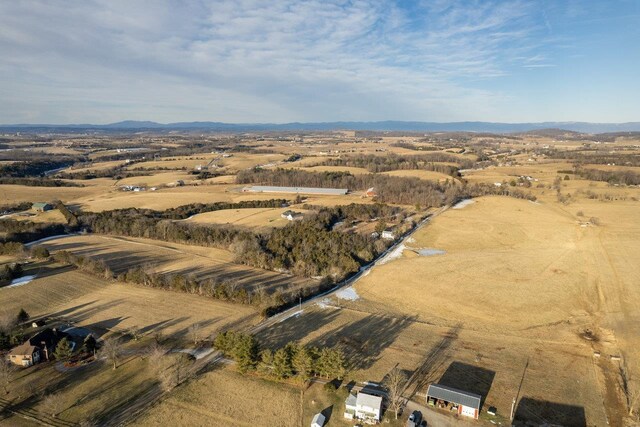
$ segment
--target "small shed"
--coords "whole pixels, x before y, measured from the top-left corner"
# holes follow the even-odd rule
[[[37,202],[32,204],[32,208],[34,211],[41,212],[49,211],[53,209],[53,206],[48,203],[42,202]]]
[[[314,416],[311,423],[311,427],[323,427],[325,423],[325,419],[326,420],[324,415],[320,413],[318,413],[314,415]]]
[[[458,390],[454,388],[442,385],[435,384],[431,384],[427,390],[426,399],[428,405],[430,406],[448,410],[462,416],[478,419],[481,401],[481,396],[476,394],[464,391]]]

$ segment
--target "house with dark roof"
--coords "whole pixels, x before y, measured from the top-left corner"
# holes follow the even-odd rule
[[[59,341],[68,336],[65,332],[60,331],[54,328],[47,328],[37,333],[24,343],[12,349],[9,355],[9,360],[16,365],[26,367],[31,366],[43,360],[49,360]]]
[[[459,415],[478,419],[479,415],[482,397],[476,394],[437,384],[431,384],[428,388],[426,396],[426,401],[428,406],[444,409],[458,414]]]

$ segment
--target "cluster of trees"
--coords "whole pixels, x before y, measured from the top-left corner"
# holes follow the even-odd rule
[[[28,254],[33,257],[41,259],[49,258],[49,253],[47,249],[41,246],[35,246],[28,250],[22,243],[16,242],[7,242],[5,243],[0,243],[0,255],[13,255],[22,256]]]
[[[442,150],[440,149],[442,148],[428,145],[423,145],[412,143],[400,142],[396,142],[398,143],[393,143],[389,146],[407,149],[417,151],[435,151]]]
[[[311,347],[292,342],[274,352],[269,349],[262,350],[259,354],[258,371],[267,376],[280,380],[295,377],[305,382],[316,376],[332,379],[342,379],[346,372],[346,364],[344,354],[338,349]]]
[[[364,190],[371,187],[375,188],[378,194],[377,200],[384,203],[389,203],[419,206],[423,208],[430,207],[437,207],[455,203],[465,198],[487,195],[504,195],[512,197],[535,200],[535,196],[512,189],[485,184],[463,185],[452,183],[445,183],[441,184],[417,178],[403,177],[395,177],[378,174],[366,174],[355,176],[346,172],[326,172],[318,173],[292,169],[267,169],[255,168],[239,172],[237,176],[237,182],[243,184],[262,184],[278,186],[318,187],[327,188],[347,188],[351,190]]]
[[[112,178],[116,180],[133,177],[144,176],[148,176],[152,174],[152,171],[148,170],[138,170],[134,171],[128,170],[124,170],[123,166],[118,166],[106,169],[87,170],[76,172],[61,172],[56,174],[56,177],[63,179],[88,180],[99,178]]]
[[[21,185],[25,186],[46,187],[83,187],[83,185],[77,183],[65,181],[59,179],[37,178],[29,178],[7,177],[0,177],[0,185]]]
[[[630,170],[608,171],[585,168],[576,168],[574,173],[582,178],[589,180],[606,182],[610,184],[633,185],[640,185],[640,174]]]
[[[0,350],[7,350],[16,345],[20,344],[24,339],[23,329],[15,327],[29,320],[30,316],[24,309],[21,309],[16,315],[5,311],[0,316]]]
[[[17,162],[0,166],[0,176],[3,177],[23,178],[28,177],[40,177],[46,172],[71,165],[74,162],[68,158],[63,160],[40,160]]]
[[[395,170],[400,170],[417,169],[435,171],[447,174],[453,176],[459,176],[458,167],[449,165],[439,164],[443,162],[459,164],[462,168],[472,168],[474,165],[474,161],[445,153],[439,152],[420,155],[400,155],[391,153],[385,156],[379,156],[371,154],[367,155],[360,155],[344,157],[326,160],[323,164],[331,166],[338,166],[359,167],[364,168],[373,173],[383,172]]]
[[[598,150],[590,150],[572,151],[553,149],[537,150],[536,154],[543,154],[551,158],[572,160],[579,164],[612,164],[630,166],[640,166],[640,154],[636,153],[622,152],[618,153],[612,152],[610,148]]]
[[[36,223],[29,221],[19,221],[12,219],[0,219],[0,232],[5,234],[4,238],[0,238],[0,242],[19,242],[24,243],[56,235],[64,234],[69,231],[68,227],[60,224],[46,223]]]
[[[20,255],[26,252],[25,247],[22,243],[9,241],[5,243],[0,242],[0,255]]]
[[[113,278],[113,273],[107,264],[103,260],[99,260],[84,256],[73,254],[63,250],[55,253],[53,257],[56,261],[70,265],[72,265],[81,270],[109,279]]]
[[[20,263],[12,263],[10,264],[6,264],[0,267],[0,285],[5,284],[3,283],[11,282],[13,279],[21,277],[23,273],[23,269]]]
[[[8,205],[4,205],[0,206],[0,214],[3,214],[2,215],[11,213],[18,212],[30,209],[32,205],[32,203],[28,202],[18,202],[20,203],[16,203]]]
[[[342,379],[346,372],[346,362],[343,352],[337,349],[311,347],[305,346],[292,342],[274,352],[269,349],[259,350],[258,342],[252,335],[239,332],[229,331],[218,334],[214,340],[214,347],[235,361],[240,372],[244,373],[251,370],[255,370],[267,376],[280,380],[296,377],[306,381],[315,376]]]
[[[364,190],[371,187],[375,187],[378,200],[384,203],[389,203],[428,206],[441,206],[443,202],[444,187],[434,182],[413,178],[395,177],[377,174],[366,174],[355,176],[346,172],[327,172],[317,173],[294,169],[268,169],[255,168],[248,170],[240,171],[237,175],[237,182],[241,184],[260,184],[279,186],[313,187],[330,188],[346,188],[350,190]]]

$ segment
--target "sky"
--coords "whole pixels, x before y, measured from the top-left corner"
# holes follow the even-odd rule
[[[564,121],[619,122],[640,121],[640,0],[515,0],[511,1],[449,0],[386,1],[382,0],[218,0],[214,1],[76,0],[13,0],[0,2],[0,123],[84,123],[103,124],[126,120],[150,120],[159,122],[214,121],[237,123],[264,123],[397,120],[442,122],[461,121],[523,122]]]

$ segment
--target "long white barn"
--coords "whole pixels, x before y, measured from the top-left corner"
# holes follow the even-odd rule
[[[348,189],[329,188],[300,187],[290,187],[268,186],[249,186],[243,188],[242,192],[254,192],[277,193],[311,194],[334,195],[345,195],[348,193]]]

